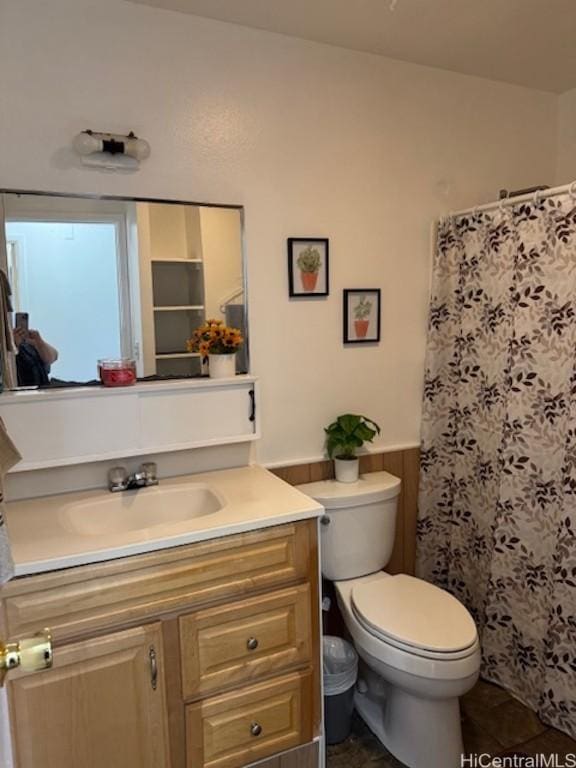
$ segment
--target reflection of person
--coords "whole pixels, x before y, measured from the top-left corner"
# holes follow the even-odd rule
[[[58,359],[58,351],[44,340],[38,330],[26,330],[16,327],[14,331],[14,341],[17,348],[16,362],[17,370],[17,382],[19,386],[36,386],[49,384],[49,374],[51,365]]]

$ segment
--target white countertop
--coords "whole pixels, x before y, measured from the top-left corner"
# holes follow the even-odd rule
[[[62,510],[71,504],[101,500],[111,496],[107,490],[90,491],[58,495],[7,504],[6,519],[17,576],[49,571],[129,556],[320,516],[324,511],[321,505],[258,465],[242,468],[191,475],[160,481],[160,489],[191,483],[207,484],[223,502],[223,508],[212,514],[137,530],[94,535],[79,534],[63,524]],[[123,492],[128,500],[130,494],[158,493],[158,487]]]

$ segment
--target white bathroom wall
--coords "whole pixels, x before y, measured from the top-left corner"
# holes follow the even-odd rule
[[[558,141],[556,183],[560,185],[570,183],[576,180],[576,88],[560,95],[558,102]]]
[[[0,179],[3,187],[136,195],[245,205],[252,371],[261,378],[263,438],[257,452],[260,461],[280,464],[321,455],[324,424],[347,409],[365,413],[382,424],[382,446],[409,445],[418,442],[427,304],[431,222],[445,211],[492,200],[500,187],[515,188],[554,178],[556,157],[556,96],[115,0],[0,0]],[[135,131],[151,142],[152,154],[137,174],[113,174],[81,168],[69,147],[74,134],[87,127],[118,132]],[[286,238],[290,236],[323,236],[331,238],[331,294],[328,299],[288,300]],[[382,290],[382,342],[377,346],[343,347],[341,289],[379,286]]]

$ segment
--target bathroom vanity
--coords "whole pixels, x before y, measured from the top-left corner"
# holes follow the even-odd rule
[[[159,487],[117,494],[94,491],[10,504],[8,519],[18,576],[0,590],[0,636],[3,641],[21,641],[47,628],[51,635],[53,667],[39,671],[9,670],[6,680],[14,768],[166,768],[240,768],[261,761],[266,768],[318,766],[321,725],[317,519],[323,508],[257,466],[168,480]],[[165,515],[194,498],[194,489],[214,495],[210,513]],[[129,513],[139,503],[146,527],[139,528]],[[155,522],[148,517],[156,502],[160,516]],[[172,501],[162,506],[163,493]]]

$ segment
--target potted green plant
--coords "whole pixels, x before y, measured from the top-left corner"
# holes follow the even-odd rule
[[[376,434],[380,434],[380,427],[372,420],[362,415],[350,414],[345,414],[340,416],[324,430],[326,434],[326,448],[329,458],[334,459],[336,480],[343,482],[354,482],[358,479],[359,471],[359,460],[356,454],[357,450],[366,442],[372,442]]]
[[[372,302],[368,300],[363,295],[353,310],[355,320],[354,321],[356,336],[358,338],[365,338],[369,325],[369,318],[372,307]]]
[[[300,273],[303,290],[307,292],[311,292],[315,290],[321,265],[321,257],[319,251],[311,246],[307,246],[299,255],[296,260]]]

